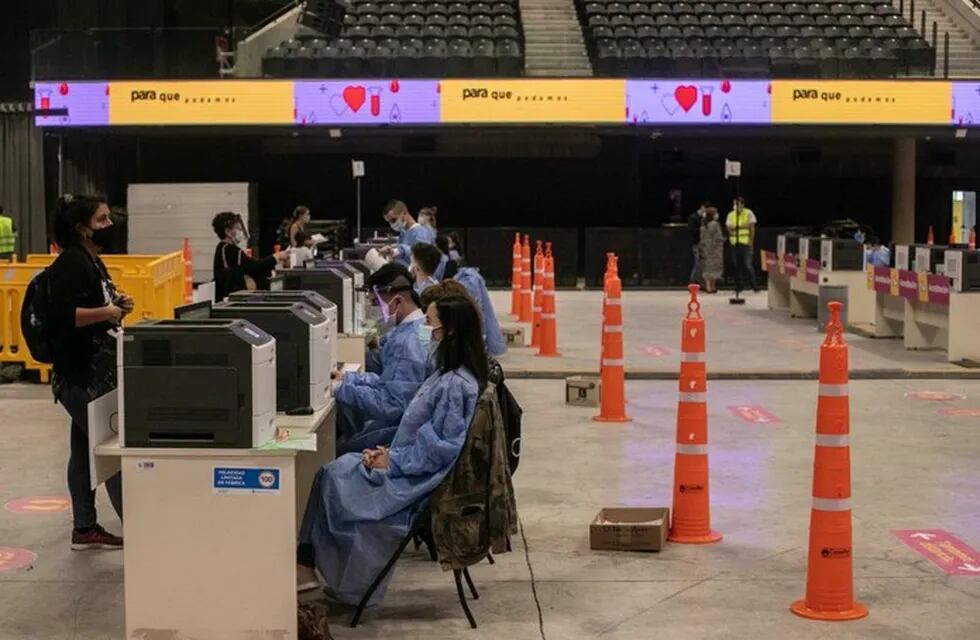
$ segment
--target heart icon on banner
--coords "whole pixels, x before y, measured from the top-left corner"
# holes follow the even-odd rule
[[[693,107],[697,100],[697,88],[691,85],[681,85],[676,87],[674,94],[674,96],[677,102],[686,113]]]
[[[366,89],[362,86],[347,86],[343,91],[342,95],[344,101],[355,114],[362,107],[366,99]]]

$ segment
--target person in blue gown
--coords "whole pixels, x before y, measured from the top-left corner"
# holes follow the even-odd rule
[[[403,413],[427,376],[427,351],[419,335],[424,323],[424,315],[419,306],[420,301],[413,289],[408,271],[403,265],[388,263],[371,275],[365,285],[379,310],[382,323],[389,327],[378,350],[380,354],[378,372],[332,374],[338,384],[335,390],[337,406],[337,450],[340,454],[390,443]]]
[[[433,228],[419,224],[411,214],[405,203],[397,200],[387,202],[382,215],[393,231],[398,233],[397,245],[382,249],[382,255],[387,258],[392,259],[406,266],[410,265],[411,255],[411,247],[417,243],[435,244],[436,233]]]
[[[502,355],[507,351],[506,342],[494,309],[485,280],[475,267],[462,267],[456,274],[454,279],[465,287],[477,305],[482,317],[484,336],[488,353],[495,357]]]
[[[406,408],[390,447],[346,454],[319,469],[301,524],[297,554],[298,590],[317,588],[317,568],[335,599],[342,603],[357,604],[426,507],[428,498],[452,469],[462,449],[480,394],[488,383],[488,362],[482,339],[479,315],[471,300],[459,294],[438,300],[427,308],[426,319],[431,332],[430,350],[437,367]],[[391,572],[368,604],[375,607],[382,601]]]
[[[415,289],[416,293],[420,295],[428,288],[440,282],[442,278],[438,274],[439,267],[445,258],[436,246],[424,243],[416,243],[411,249],[412,260],[409,270],[414,275]]]

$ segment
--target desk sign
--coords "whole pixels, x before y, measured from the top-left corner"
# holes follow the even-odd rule
[[[278,494],[280,490],[281,468],[213,467],[213,489],[215,493]]]

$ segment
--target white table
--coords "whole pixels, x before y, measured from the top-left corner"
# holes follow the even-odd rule
[[[863,271],[835,271],[821,270],[819,274],[819,284],[795,278],[790,278],[790,316],[795,317],[817,317],[819,285],[827,285],[848,286],[847,320],[849,324],[873,323],[875,316],[875,298],[867,287],[867,274]]]
[[[332,398],[327,407],[309,416],[278,416],[276,426],[290,430],[291,436],[314,435],[316,451],[281,449],[148,448],[119,447],[118,436],[95,447],[95,457],[120,459],[123,474],[126,637],[133,640],[149,638],[193,638],[202,640],[295,639],[297,634],[296,559],[297,531],[316,470],[335,456],[335,412]],[[278,489],[216,488],[218,469],[264,471],[266,479],[279,475]]]

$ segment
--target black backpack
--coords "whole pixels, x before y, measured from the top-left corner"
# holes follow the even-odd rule
[[[32,357],[40,363],[51,364],[53,360],[53,352],[52,341],[49,328],[50,278],[47,268],[33,277],[26,288],[21,309],[21,332]]]

